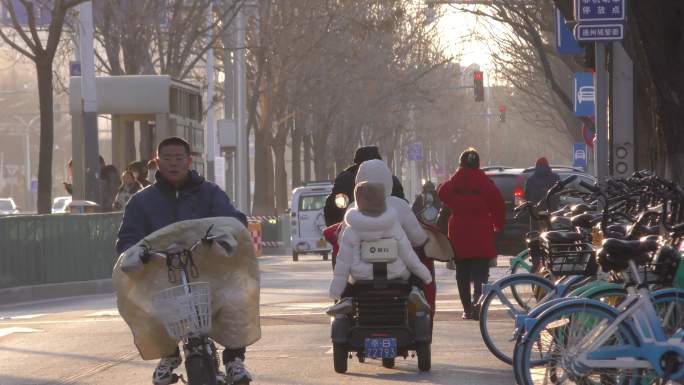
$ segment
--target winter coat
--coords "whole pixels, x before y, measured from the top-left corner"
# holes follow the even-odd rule
[[[234,207],[225,192],[215,184],[204,180],[196,171],[191,170],[186,181],[180,188],[176,189],[171,185],[157,171],[156,182],[134,195],[126,206],[116,245],[117,252],[121,253],[149,234],[170,224],[184,220],[226,216],[236,218],[247,226],[246,216]]]
[[[345,209],[338,208],[335,204],[335,196],[339,193],[343,193],[348,197],[351,205],[354,199],[353,193],[356,182],[355,180],[360,164],[354,164],[343,171],[336,177],[331,194],[327,198],[324,209],[325,222],[327,226],[342,222],[345,214]],[[392,176],[392,183],[389,190],[392,196],[404,199],[404,192],[400,181],[396,176]]]
[[[341,243],[335,266],[333,279],[330,286],[330,296],[334,299],[340,298],[347,284],[347,280],[351,276],[352,283],[359,280],[373,280],[373,264],[361,260],[361,243],[365,241],[373,241],[388,238],[398,240],[398,258],[393,262],[387,264],[387,279],[408,279],[412,272],[427,284],[432,283],[432,274],[420,260],[413,250],[409,241],[399,223],[396,211],[389,206],[384,213],[377,217],[367,216],[356,208],[350,208],[345,215],[345,228],[341,236]]]
[[[120,187],[115,199],[113,208],[116,210],[123,210],[132,196],[142,189],[142,186],[136,180],[132,185],[128,186],[124,186]]]
[[[450,179],[439,187],[438,194],[441,200],[451,211],[448,228],[448,236],[455,251],[456,259],[491,259],[497,256],[494,236],[494,232],[503,229],[506,214],[504,201],[498,189],[490,179],[478,168],[465,168],[461,167]]]
[[[557,174],[552,172],[551,168],[547,165],[537,165],[534,172],[527,180],[525,186],[525,200],[536,203],[545,198],[547,192],[554,184],[560,180],[560,178]],[[555,211],[559,203],[558,198],[555,197],[549,201],[550,207],[548,207],[551,211]],[[543,204],[540,209],[547,209]]]
[[[387,197],[387,206],[394,208],[398,216],[398,219],[401,226],[413,247],[419,247],[424,245],[428,241],[428,236],[422,226],[418,221],[407,201],[401,198],[394,196],[390,196],[389,191],[392,191],[393,179],[391,172],[384,161],[376,159],[362,162],[356,175],[355,183],[366,182],[371,182],[382,183],[385,187],[385,193]],[[356,207],[355,203],[350,207]]]

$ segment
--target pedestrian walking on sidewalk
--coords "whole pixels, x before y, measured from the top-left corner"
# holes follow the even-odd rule
[[[505,203],[499,190],[480,168],[479,155],[475,149],[469,148],[461,154],[459,167],[451,178],[439,187],[438,194],[441,202],[451,210],[448,227],[448,237],[452,244],[455,254],[457,283],[461,302],[464,308],[463,319],[478,319],[479,311],[473,304],[481,294],[481,287],[488,279],[490,263],[497,255],[495,244],[494,232],[502,229],[505,221]],[[471,283],[474,284],[474,296],[471,295]]]

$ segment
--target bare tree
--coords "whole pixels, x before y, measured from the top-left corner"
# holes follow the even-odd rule
[[[8,0],[2,0],[2,4],[9,14],[11,19],[11,26],[0,28],[0,37],[7,44],[20,53],[34,62],[36,70],[39,96],[40,120],[40,141],[38,175],[38,193],[37,210],[39,214],[46,214],[51,212],[52,167],[54,136],[53,85],[53,63],[58,46],[60,42],[67,12],[85,0],[71,0],[37,1],[20,0],[21,5],[20,9],[15,8],[15,2]],[[46,30],[42,30],[40,14],[50,14],[50,21]],[[24,25],[18,16],[18,11],[26,13],[26,24]]]

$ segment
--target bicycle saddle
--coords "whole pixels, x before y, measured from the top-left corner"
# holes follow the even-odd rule
[[[541,234],[541,238],[548,243],[573,243],[582,240],[583,237],[581,233],[566,231],[548,231]]]
[[[596,205],[590,205],[581,203],[579,204],[573,205],[570,210],[573,216],[581,214],[592,211],[597,211],[597,208],[598,209]]]
[[[641,225],[637,225],[636,230],[636,234],[643,235],[641,236],[658,235],[660,232],[660,227],[659,225],[651,226]]]
[[[602,267],[604,271],[620,271],[626,269],[630,260],[638,264],[643,264],[651,260],[649,253],[658,249],[657,237],[647,237],[639,240],[624,240],[612,238],[605,239],[602,244],[602,247],[599,253],[599,263]]]
[[[571,219],[564,216],[552,216],[551,221],[552,225],[568,228],[572,227]]]
[[[605,234],[606,239],[607,238],[620,238],[618,239],[624,238],[627,234],[628,230],[626,225],[620,224],[613,224],[607,226],[606,229],[607,234]]]
[[[582,228],[589,229],[594,225],[595,220],[602,216],[599,214],[590,214],[585,212],[581,214],[573,216],[571,219],[571,223],[573,227],[578,227]]]
[[[548,213],[550,214],[548,215],[555,216],[561,216],[569,209],[568,205],[566,205],[556,211]]]

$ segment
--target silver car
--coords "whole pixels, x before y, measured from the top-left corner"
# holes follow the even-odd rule
[[[8,215],[19,214],[19,211],[15,203],[12,198],[0,198],[0,215]]]

